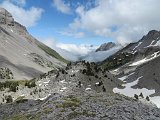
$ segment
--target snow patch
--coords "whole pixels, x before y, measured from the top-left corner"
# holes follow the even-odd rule
[[[21,94],[23,95],[19,95],[23,97],[24,95],[25,97],[25,94]]]
[[[154,97],[150,97],[150,101],[155,104],[156,104],[157,107],[160,108],[160,96],[156,96]]]
[[[60,88],[63,90],[67,89],[67,87],[62,87],[64,88]]]
[[[117,72],[119,69],[119,68],[112,71]]]
[[[96,85],[99,85],[99,82],[97,82]]]
[[[72,70],[72,73],[76,73],[80,71],[78,70]]]
[[[145,88],[139,89],[133,89],[132,86],[136,85],[138,83],[139,79],[140,79],[144,76],[142,76],[137,79],[137,80],[130,83],[129,83],[122,85],[126,88],[122,89],[114,88],[113,91],[115,93],[117,93],[125,95],[130,97],[134,97],[134,94],[140,95],[138,94],[142,93],[144,97],[149,96],[155,93],[155,92],[154,88],[153,90],[149,90]],[[154,97],[150,97],[150,101],[155,104],[159,109],[160,107],[160,96],[156,96]]]
[[[139,95],[141,93],[143,93],[144,97],[148,96],[155,93],[155,90],[149,90],[145,88],[139,89],[135,89],[131,87],[135,85],[139,82],[138,81],[144,76],[139,77],[137,80],[136,80],[130,83],[123,84],[123,86],[126,88],[122,89],[114,88],[113,91],[114,93],[118,93],[123,94],[130,97],[134,97],[134,94],[138,94]]]
[[[136,47],[132,49],[134,50],[142,44],[142,42],[139,42],[137,46],[134,46]]]
[[[64,80],[60,81],[60,83],[64,83],[63,84],[68,82],[65,82],[65,78]]]
[[[88,91],[86,90],[91,90],[91,88],[87,88],[84,90]]]
[[[120,78],[117,79],[121,79],[119,80],[124,81],[127,77],[128,79],[128,76],[124,76]]]
[[[160,56],[158,54],[160,51],[156,52],[150,56],[154,56],[153,57],[149,59],[145,58],[141,60],[134,62],[128,66],[135,66],[140,65],[149,61],[152,60],[158,56]]]
[[[155,41],[156,40],[153,40],[150,45],[152,45]]]
[[[44,100],[50,96],[52,94],[48,94],[46,97],[40,98],[38,99],[40,100]]]
[[[42,83],[47,84],[51,81],[49,80]]]

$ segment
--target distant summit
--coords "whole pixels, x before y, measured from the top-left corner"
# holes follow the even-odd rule
[[[96,52],[101,51],[105,51],[109,50],[114,47],[116,46],[116,44],[112,42],[107,42],[109,43],[105,43],[101,45],[97,50],[96,48]]]

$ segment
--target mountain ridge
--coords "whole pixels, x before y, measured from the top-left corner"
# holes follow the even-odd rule
[[[58,53],[47,46],[40,42],[31,35],[28,32],[25,26],[22,25],[17,22],[14,21],[14,19],[10,13],[6,10],[2,8],[0,8],[0,39],[1,44],[0,47],[0,55],[4,57],[3,58],[1,57],[0,59],[4,59],[5,57],[5,61],[9,61],[7,62],[11,64],[0,63],[0,67],[3,68],[8,68],[12,71],[13,75],[13,79],[31,79],[40,75],[53,69],[58,69],[56,68],[65,66],[68,61],[61,57]]]

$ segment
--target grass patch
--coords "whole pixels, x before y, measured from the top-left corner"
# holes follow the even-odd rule
[[[9,118],[3,119],[6,120],[28,120],[27,117],[26,117],[23,115],[16,115],[14,116],[13,116]]]
[[[0,82],[0,91],[2,91],[6,89],[7,87],[9,90],[10,91],[15,92],[19,89],[18,88],[19,85],[26,86],[29,88],[35,87],[36,86],[35,81],[36,80],[23,80],[15,81],[17,80],[14,80],[10,81]]]
[[[84,110],[85,111],[81,112],[74,111],[69,114],[68,117],[69,120],[72,119],[76,118],[77,117],[83,115],[81,116],[91,117],[95,117],[97,115],[94,113],[89,113],[88,111]]]
[[[45,45],[39,44],[38,47],[42,49],[44,51],[49,55],[55,58],[56,58],[61,61],[65,63],[66,63],[70,62],[68,61],[59,55],[56,51]]]
[[[22,96],[18,97],[15,101],[17,103],[23,103],[27,101],[28,101],[28,99],[24,99],[25,97],[26,96]]]
[[[18,115],[14,115],[3,120],[40,120],[40,114],[32,115],[33,114],[24,115],[20,114]]]
[[[58,108],[66,108],[79,107],[80,105],[80,101],[76,98],[64,98],[64,102],[63,103],[56,106]]]
[[[47,107],[43,109],[43,113],[48,114],[54,111],[50,108]]]

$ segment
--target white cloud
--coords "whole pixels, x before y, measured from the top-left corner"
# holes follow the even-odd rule
[[[97,52],[93,51],[86,55],[87,56],[82,56],[81,58],[82,60],[86,60],[90,62],[97,62],[105,60],[106,58],[115,53],[123,47],[121,46],[117,46],[119,45],[116,46],[109,50],[105,51],[99,51]]]
[[[86,45],[82,44],[80,45],[70,44],[66,44],[61,43],[57,44],[57,47],[65,50],[72,53],[72,54],[76,54],[82,56],[80,55],[85,55],[94,50],[96,50],[94,49],[96,48],[91,45]]]
[[[116,52],[123,47],[118,45],[117,46],[107,51],[103,51],[95,52],[95,51],[99,46],[86,45],[82,44],[81,45],[69,44],[60,43],[58,42],[54,39],[51,38],[49,39],[42,40],[43,43],[52,48],[56,51],[63,57],[68,60],[75,61],[82,60],[86,60],[92,62],[97,62],[101,61],[105,59]]]
[[[9,0],[12,2],[16,3],[17,5],[24,6],[26,4],[26,0]]]
[[[1,3],[0,6],[1,7],[2,7],[8,10],[13,16],[16,21],[27,27],[31,27],[35,25],[36,25],[37,21],[40,19],[42,14],[44,10],[40,8],[32,7],[31,8],[26,10],[27,9],[25,9],[21,6],[19,6],[10,1],[5,1]]]
[[[70,14],[71,13],[71,9],[70,9],[69,5],[65,4],[63,0],[53,0],[53,6],[59,11],[66,14]]]
[[[80,32],[68,31],[61,31],[63,32],[58,32],[62,35],[63,35],[76,38],[82,38],[86,35],[85,34],[84,32]]]
[[[73,61],[76,61],[83,56],[85,56],[89,54],[91,52],[96,50],[98,46],[87,45],[81,44],[82,45],[68,44],[60,43],[58,42],[54,39],[50,38],[50,39],[41,40],[43,43],[57,51],[58,53],[66,59]]]
[[[160,13],[160,9],[159,4],[160,6],[160,0],[96,0],[96,6],[86,10],[84,6],[79,6],[76,10],[77,16],[74,20],[73,23],[70,24],[70,28],[76,30],[80,29],[89,31],[97,35],[101,36],[110,37],[114,39],[123,44],[125,44],[125,42],[135,41],[139,39],[150,30],[155,29],[159,30],[160,26]]]

